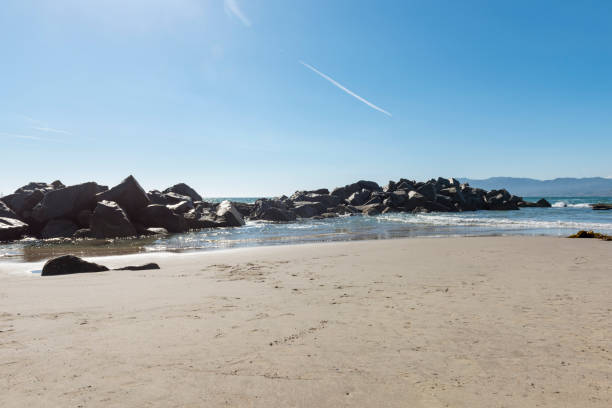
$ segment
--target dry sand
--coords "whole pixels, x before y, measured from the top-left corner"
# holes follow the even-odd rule
[[[108,267],[156,260],[163,269],[156,271],[126,271],[43,278],[8,274],[0,264],[0,407],[214,407],[218,406],[263,407],[612,407],[612,242],[540,237],[471,238],[404,239],[244,249],[195,254],[104,259]]]

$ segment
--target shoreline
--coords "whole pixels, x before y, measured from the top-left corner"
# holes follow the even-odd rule
[[[341,240],[303,241],[290,243],[243,245],[239,245],[232,247],[220,247],[189,249],[181,249],[141,251],[128,253],[124,253],[119,246],[117,253],[105,255],[90,255],[82,252],[78,256],[91,262],[100,263],[106,261],[112,261],[139,262],[154,258],[159,259],[174,256],[194,256],[212,253],[266,249],[282,247],[305,246],[312,246],[358,242],[373,242],[393,240],[417,240],[421,239],[434,240],[440,239],[485,238],[522,237],[536,238],[567,239],[569,237],[562,235],[538,234],[516,234],[493,233],[489,234],[475,234],[471,235],[459,234],[405,236],[377,238],[357,238]],[[27,261],[20,259],[0,257],[0,274],[10,272],[10,268],[15,267],[28,266],[41,268],[48,259],[63,255],[72,255],[79,252],[66,250],[57,252],[48,257],[32,261]],[[125,243],[130,244],[134,242],[130,240]]]

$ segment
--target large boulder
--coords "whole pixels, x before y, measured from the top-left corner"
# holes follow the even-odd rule
[[[432,182],[427,182],[422,186],[416,189],[417,192],[421,194],[430,201],[434,201],[436,196],[436,193],[435,182],[431,183]]]
[[[253,211],[255,207],[255,204],[250,203],[238,202],[232,202],[232,203],[244,218],[250,215]],[[202,202],[202,205],[206,205],[209,203],[206,203]]]
[[[241,213],[237,209],[234,204],[227,200],[226,200],[218,204],[216,214],[217,218],[223,221],[228,226],[234,227],[246,225]]]
[[[151,204],[141,210],[138,214],[136,218],[137,221],[147,228],[154,227],[165,228],[168,232],[175,233],[184,232],[189,230],[189,226],[186,219],[182,216],[174,213],[174,212],[164,205],[155,204]]]
[[[593,210],[612,210],[612,204],[608,203],[596,203],[591,206]]]
[[[25,234],[29,225],[17,219],[12,218],[0,217],[0,241],[7,241],[19,239]]]
[[[174,204],[174,202],[170,202],[166,196],[166,195],[157,190],[152,190],[147,193],[148,200],[149,199],[150,204],[162,204],[160,205]]]
[[[2,201],[0,201],[0,217],[8,218],[12,218],[16,219],[17,218],[17,214],[11,209]]]
[[[170,187],[163,191],[165,193],[170,193],[170,192],[178,194],[185,196],[189,196],[193,201],[203,201],[203,198],[191,187],[184,183],[180,183]]]
[[[62,184],[51,185],[40,182],[33,182],[21,187],[13,193],[2,198],[6,205],[14,211],[18,216],[23,217],[25,213],[31,211],[43,198],[46,193],[55,189]]]
[[[286,222],[293,221],[297,218],[294,212],[290,210],[274,207],[269,207],[261,212],[259,219],[270,221],[282,222]]]
[[[188,229],[193,230],[208,228],[216,228],[226,226],[221,220],[218,220],[215,214],[208,211],[201,212],[195,209],[184,214],[183,216],[187,223]]]
[[[551,204],[546,199],[542,198],[536,202],[536,205],[539,207],[547,208],[551,207]]]
[[[95,272],[108,271],[108,268],[102,265],[86,261],[78,257],[71,255],[65,255],[49,260],[44,264],[41,275],[44,276],[49,276],[70,274]]]
[[[291,210],[288,207],[284,202],[278,199],[268,199],[264,198],[256,201],[252,210],[249,216],[252,219],[282,222],[294,221],[296,218],[296,214]]]
[[[145,208],[150,203],[146,193],[140,185],[132,175],[130,175],[119,184],[108,190],[97,195],[97,201],[102,201],[104,200],[116,202],[130,217],[135,217],[141,209]]]
[[[167,207],[177,214],[182,214],[187,212],[194,208],[194,203],[190,200],[186,200],[175,204],[167,205]]]
[[[99,190],[99,185],[93,182],[88,182],[47,192],[41,202],[34,207],[32,211],[32,218],[38,222],[42,223],[55,218],[75,218],[80,211],[86,209],[91,208],[95,205],[96,195]]]
[[[338,187],[334,189],[331,193],[331,195],[337,196],[342,199],[346,199],[350,197],[354,193],[360,191],[364,189],[371,191],[378,191],[382,190],[376,182],[370,181],[361,180],[357,182],[343,187]]]
[[[321,214],[326,211],[326,207],[320,203],[316,202],[294,202],[293,210],[296,215],[302,218],[310,218]]]
[[[407,210],[410,211],[414,210],[415,208],[424,206],[427,201],[427,200],[422,194],[417,192],[413,190],[408,193],[408,196],[405,202],[403,207]]]
[[[90,225],[91,235],[95,238],[101,239],[106,238],[131,237],[137,235],[136,229],[131,223],[123,209],[116,203],[111,201],[103,200],[98,202],[91,218]]]
[[[370,191],[366,189],[362,189],[362,190],[352,193],[346,200],[346,202],[350,205],[355,206],[359,206],[364,204],[369,200],[371,193]]]
[[[290,198],[291,201],[308,202],[315,202],[323,204],[326,207],[333,207],[341,203],[342,199],[336,195],[322,194],[307,192],[295,192]]]
[[[67,219],[53,219],[46,223],[46,224],[40,233],[41,238],[45,239],[58,238],[68,238],[73,236],[75,232],[79,229],[77,225],[71,220]]]

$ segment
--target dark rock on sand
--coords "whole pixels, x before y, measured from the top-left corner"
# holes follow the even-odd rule
[[[123,209],[116,203],[112,201],[103,200],[98,202],[91,218],[90,228],[92,236],[99,239],[110,238],[130,237],[138,235],[136,229],[131,223]]]
[[[20,239],[27,231],[29,225],[17,219],[12,218],[0,217],[0,241],[7,241]]]
[[[107,267],[86,261],[78,257],[71,255],[64,255],[47,261],[43,267],[41,275],[44,276],[49,276],[82,273],[108,271]]]
[[[147,264],[136,266],[127,266],[115,269],[116,270],[127,270],[134,271],[149,270],[153,270],[160,269],[159,265],[155,263],[147,263]]]
[[[72,237],[77,230],[78,230],[78,226],[71,220],[67,219],[55,219],[51,220],[45,225],[40,234],[42,239],[61,238],[67,238]]]
[[[591,230],[591,231],[580,230],[575,234],[569,236],[568,238],[592,238],[601,239],[607,241],[612,241],[612,236],[599,233],[597,233]]]
[[[107,200],[115,202],[131,217],[135,217],[141,209],[145,208],[150,203],[146,193],[140,185],[132,175],[130,175],[119,184],[108,190],[97,195],[97,201]]]

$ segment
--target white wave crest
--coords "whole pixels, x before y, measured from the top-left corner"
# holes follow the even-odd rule
[[[576,204],[568,203],[563,201],[559,201],[552,204],[553,209],[554,208],[590,208],[592,204],[586,203],[574,203]]]
[[[462,226],[485,227],[497,227],[515,229],[527,228],[534,229],[578,229],[601,230],[607,231],[612,230],[612,223],[593,223],[566,221],[559,220],[555,221],[532,220],[501,218],[490,218],[470,217],[447,215],[424,214],[408,215],[401,215],[387,215],[381,216],[381,219],[398,222],[423,225],[442,226]]]

